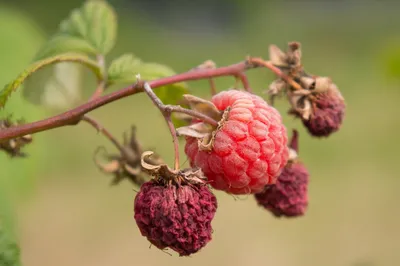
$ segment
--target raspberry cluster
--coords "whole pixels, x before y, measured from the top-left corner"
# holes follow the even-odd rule
[[[208,187],[231,194],[253,194],[257,203],[276,217],[299,217],[306,213],[309,202],[308,194],[309,176],[308,170],[298,157],[298,131],[294,130],[290,143],[288,143],[287,131],[277,110],[260,97],[250,92],[232,89],[217,93],[209,101],[192,95],[184,95],[182,102],[198,114],[193,117],[181,116],[187,125],[176,129],[175,140],[177,135],[185,137],[185,153],[192,167],[184,170],[172,170],[165,165],[156,166],[148,165],[156,162],[142,156],[142,168],[155,178],[143,184],[135,199],[134,210],[134,217],[142,235],[146,237],[153,245],[160,249],[170,248],[182,256],[188,256],[201,250],[212,238],[212,229],[211,224],[217,209],[217,200]],[[312,137],[326,137],[339,130],[342,124],[345,112],[344,98],[330,78],[306,74],[301,63],[300,44],[290,42],[289,49],[285,53],[273,45],[270,50],[270,58],[276,73],[284,73],[270,85],[271,104],[273,97],[285,93],[291,107],[289,113],[300,119]],[[253,60],[255,66],[264,65],[258,60]]]

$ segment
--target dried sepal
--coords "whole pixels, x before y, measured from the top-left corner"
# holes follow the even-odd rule
[[[28,134],[23,136],[15,138],[8,140],[0,141],[0,150],[4,151],[5,152],[11,157],[25,157],[28,155],[22,151],[23,147],[29,144],[33,141],[32,135]],[[11,116],[7,117],[7,118],[0,120],[0,131],[5,129],[14,127],[14,126],[23,124],[24,122],[23,120],[19,120],[15,123],[12,121]]]
[[[287,56],[280,48],[275,45],[270,45],[269,48],[269,58],[273,65],[274,64],[275,66],[286,67],[287,65]]]
[[[289,102],[291,105],[291,109],[288,114],[293,114],[300,117],[305,120],[307,120],[311,117],[312,113],[312,107],[311,100],[306,96],[302,95],[298,95],[294,93],[288,92],[287,94]]]
[[[222,112],[219,110],[217,108],[212,102],[193,95],[187,94],[183,95],[191,110],[201,113],[217,121],[219,121],[222,117]]]
[[[269,58],[272,64],[278,67],[291,70],[296,69],[299,71],[302,70],[301,67],[301,55],[302,57],[301,47],[300,43],[296,42],[289,42],[288,44],[288,48],[286,52],[284,52],[279,48],[275,45],[270,45],[269,48]]]
[[[191,125],[182,127],[176,129],[179,136],[193,137],[198,140],[198,145],[200,150],[206,151],[210,151],[212,150],[215,137],[216,134],[220,129],[228,118],[230,110],[228,107],[222,114],[218,122],[217,128],[211,125],[204,122],[195,123]]]
[[[106,173],[115,175],[111,183],[113,185],[119,184],[122,180],[126,179],[130,180],[133,184],[140,185],[149,180],[149,177],[142,171],[141,162],[141,156],[143,149],[136,137],[136,128],[133,126],[131,129],[131,134],[129,137],[125,132],[123,139],[124,139],[123,146],[122,150],[117,154],[108,154],[106,150],[102,147],[99,147],[96,151],[94,155],[94,161],[100,170]],[[154,164],[162,162],[161,158],[155,154],[148,162]],[[104,153],[101,157],[107,162],[100,162],[99,155],[100,151],[104,151],[105,155]]]
[[[228,107],[225,111],[221,111],[211,102],[196,96],[185,94],[184,98],[186,102],[192,110],[207,116],[219,122],[217,126],[214,126],[204,122],[199,122],[194,119],[195,123],[183,127],[177,128],[177,134],[180,136],[193,137],[198,139],[199,150],[212,150],[214,138],[217,131],[222,127],[224,123],[228,118],[230,109]]]
[[[167,185],[175,184],[178,185],[186,184],[195,185],[199,185],[206,184],[206,178],[200,168],[188,168],[180,170],[173,170],[167,165],[163,163],[159,164],[149,163],[154,153],[151,151],[144,151],[141,157],[141,164],[143,171],[144,171],[151,176],[153,176],[156,182]]]

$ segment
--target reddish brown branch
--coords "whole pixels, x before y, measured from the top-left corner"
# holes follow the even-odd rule
[[[141,86],[134,84],[128,87],[111,93],[94,99],[73,109],[58,115],[42,120],[17,126],[0,131],[0,140],[6,140],[21,136],[40,132],[64,126],[75,125],[82,119],[82,116],[91,111],[109,103],[134,94],[138,93],[142,91]],[[153,89],[159,87],[179,82],[204,79],[208,79],[213,77],[228,76],[240,76],[246,70],[257,66],[249,66],[246,62],[243,62],[232,65],[213,69],[207,69],[200,71],[187,72],[168,77],[162,78],[148,82]],[[244,86],[249,83],[242,77],[242,82],[245,82]]]

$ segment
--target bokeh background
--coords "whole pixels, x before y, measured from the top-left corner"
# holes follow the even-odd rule
[[[219,209],[213,223],[214,239],[199,253],[189,258],[179,258],[174,252],[171,256],[154,248],[141,235],[133,219],[133,200],[137,189],[127,181],[115,187],[109,187],[111,177],[103,174],[94,165],[92,159],[93,151],[102,144],[112,152],[114,148],[86,124],[36,134],[34,144],[28,148],[30,159],[12,160],[0,153],[0,178],[2,189],[17,210],[16,231],[21,244],[23,261],[25,266],[194,265],[225,265],[330,266],[357,266],[400,265],[400,188],[399,162],[400,38],[400,1],[221,1],[111,0],[119,15],[118,44],[107,60],[126,52],[132,52],[144,60],[169,65],[178,72],[185,71],[210,58],[220,66],[238,62],[248,55],[268,57],[268,45],[272,43],[284,48],[288,41],[300,41],[303,46],[303,62],[309,72],[332,77],[346,98],[348,106],[343,128],[328,139],[312,139],[303,129],[300,122],[284,115],[287,128],[300,128],[301,157],[311,173],[309,209],[306,216],[296,219],[276,219],[256,205],[252,197],[234,198],[218,191]],[[0,84],[6,84],[29,64],[35,53],[50,35],[56,31],[59,21],[67,16],[70,10],[81,5],[83,1],[19,0],[0,0]],[[155,148],[170,164],[173,160],[172,145],[162,118],[144,95],[137,95],[109,105],[91,114],[119,137],[134,124],[138,126],[138,136],[146,147]],[[2,115],[12,111],[15,117],[23,117],[31,121],[51,115],[49,110],[32,105],[16,93]],[[248,73],[254,91],[260,92],[266,89],[274,76],[265,70],[255,70]],[[191,82],[190,87],[194,94],[206,96],[208,92],[207,82]],[[232,78],[217,79],[218,90],[223,90],[232,85]],[[288,107],[283,100],[276,106],[285,114]]]

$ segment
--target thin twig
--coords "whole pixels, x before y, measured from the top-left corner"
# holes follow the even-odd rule
[[[295,81],[289,76],[287,75],[277,67],[273,65],[270,61],[266,61],[261,58],[249,58],[248,61],[251,64],[255,66],[261,66],[265,67],[269,69],[275,74],[284,80],[295,89],[298,90],[304,90],[300,84],[299,84]]]
[[[210,89],[212,97],[213,96],[217,94],[216,86],[215,83],[214,79],[210,78],[209,81]]]
[[[117,149],[122,153],[124,152],[123,149],[123,147],[117,139],[105,128],[98,122],[94,119],[90,117],[87,115],[86,115],[82,117],[81,121],[85,121],[86,122],[92,126],[101,133],[114,144]]]
[[[175,170],[179,170],[180,165],[179,160],[179,142],[177,136],[176,130],[171,119],[171,114],[170,109],[166,107],[153,91],[148,82],[143,83],[143,88],[146,93],[153,102],[156,105],[163,115],[166,121],[171,134],[173,140],[174,148],[175,159],[174,168]]]
[[[164,108],[167,111],[171,113],[175,112],[176,113],[183,113],[191,116],[197,118],[202,121],[216,127],[218,126],[218,122],[210,117],[199,112],[189,109],[184,108],[178,105],[165,105]]]
[[[242,84],[244,89],[248,92],[252,93],[252,89],[250,87],[249,82],[247,76],[244,72],[239,72],[234,76],[237,77],[235,78],[240,80]]]

